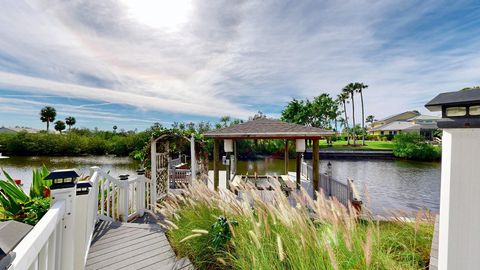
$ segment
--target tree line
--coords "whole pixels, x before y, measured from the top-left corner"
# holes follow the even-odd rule
[[[362,137],[362,145],[365,145],[365,123],[374,123],[374,116],[370,115],[365,118],[365,110],[363,94],[364,90],[368,88],[368,85],[358,82],[347,84],[335,98],[326,93],[323,93],[312,100],[300,100],[294,99],[287,104],[281,115],[281,120],[288,122],[331,130],[338,131],[338,125],[343,126],[343,130],[347,135],[347,142],[350,146],[350,139],[353,138],[353,145],[356,146],[357,135],[360,133]],[[357,127],[355,116],[355,95],[360,94],[361,109],[362,115],[361,126]],[[348,102],[352,104],[351,116],[353,127],[350,129],[347,107]]]

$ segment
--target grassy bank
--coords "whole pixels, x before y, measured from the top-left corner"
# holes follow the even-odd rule
[[[361,219],[350,213],[339,203],[321,197],[315,203],[305,194],[296,194],[297,207],[291,207],[283,193],[275,193],[275,202],[265,204],[250,188],[245,191],[254,199],[249,202],[236,200],[231,194],[220,195],[207,189],[202,184],[189,191],[185,197],[170,198],[162,209],[163,213],[171,221],[166,221],[165,225],[170,228],[168,235],[170,241],[180,256],[188,256],[198,269],[423,269],[427,268],[433,229],[433,224],[430,218],[422,219],[423,215],[419,215],[416,222],[408,223],[399,221],[391,222],[377,222],[367,219]]]
[[[394,145],[392,142],[386,141],[365,141],[366,145],[360,145],[362,144],[361,139],[359,142],[357,139],[357,145],[353,147],[353,141],[350,141],[351,145],[348,145],[348,142],[343,140],[333,142],[332,145],[328,145],[326,141],[327,140],[321,140],[320,143],[320,148],[323,149],[347,150],[393,150]]]

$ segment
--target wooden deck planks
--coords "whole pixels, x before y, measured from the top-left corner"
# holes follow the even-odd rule
[[[194,269],[190,261],[186,258],[177,259],[174,252],[169,243],[162,228],[156,224],[113,223],[101,221],[96,227],[87,260],[86,269],[102,269],[107,270],[112,269],[151,269],[168,270],[172,269],[181,270],[185,270]]]

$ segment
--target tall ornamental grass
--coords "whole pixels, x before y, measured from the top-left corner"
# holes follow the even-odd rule
[[[273,191],[267,200],[259,197],[258,192],[249,185],[240,191],[245,199],[239,199],[231,192],[213,192],[203,184],[197,183],[182,195],[170,195],[159,209],[167,219],[162,224],[169,229],[167,236],[179,256],[188,256],[198,269],[427,269],[433,229],[432,219],[428,214],[420,212],[414,222],[406,222],[399,218],[392,221],[376,221],[371,218],[358,216],[352,208],[348,209],[337,201],[328,199],[320,194],[315,202],[303,190],[293,194],[289,199],[280,191]]]

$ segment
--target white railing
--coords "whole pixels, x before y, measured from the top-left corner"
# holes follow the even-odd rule
[[[141,174],[132,179],[121,180],[113,177],[103,171],[98,167],[92,167],[89,182],[92,186],[88,193],[82,193],[76,194],[76,186],[52,190],[52,205],[50,209],[25,237],[14,249],[15,257],[8,270],[20,270],[33,269],[38,270],[63,269],[67,270],[74,269],[83,269],[86,262],[95,227],[98,220],[114,221],[121,220],[125,222],[134,216],[142,216],[145,210],[154,208],[146,202],[150,201],[152,181]]]
[[[179,165],[183,163],[182,161],[181,154],[178,158],[172,159],[169,160],[168,164],[170,168],[174,168]]]
[[[98,220],[115,221],[119,220],[126,222],[134,216],[142,216],[145,209],[150,209],[154,207],[150,204],[151,189],[153,184],[152,181],[143,175],[139,175],[135,178],[122,180],[115,178],[96,167],[92,168],[93,173],[90,179],[92,187],[91,197],[97,199]]]
[[[326,174],[323,174],[319,171],[319,188],[327,196],[333,196],[340,202],[346,206],[350,203],[361,204],[361,199],[352,180],[348,178],[346,183],[341,182]],[[313,167],[302,160],[301,165],[301,175],[307,179],[311,181],[313,178]]]
[[[65,201],[61,200],[54,203],[50,209],[17,246],[13,251],[16,256],[8,270],[17,270],[36,269],[40,270],[57,269],[61,269],[60,261],[62,251],[63,225],[62,221],[66,208]]]
[[[171,168],[170,179],[170,187],[173,188],[185,188],[185,187],[190,185],[191,183],[191,170],[189,169],[179,169],[173,168],[172,170]]]

